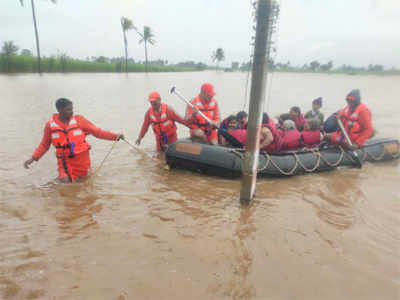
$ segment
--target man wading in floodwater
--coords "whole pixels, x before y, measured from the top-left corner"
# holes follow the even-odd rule
[[[86,177],[90,168],[91,163],[89,154],[90,146],[85,139],[88,133],[100,139],[111,140],[117,140],[124,139],[123,134],[118,134],[102,130],[80,115],[73,115],[73,104],[69,99],[61,98],[56,101],[56,108],[58,112],[46,123],[42,140],[40,144],[36,149],[31,158],[24,162],[25,169],[34,161],[38,161],[48,150],[51,143],[56,149],[56,154],[59,174],[58,179],[63,182],[72,182],[77,179]]]

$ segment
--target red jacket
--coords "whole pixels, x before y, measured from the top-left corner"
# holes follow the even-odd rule
[[[283,151],[292,150],[299,148],[301,135],[299,131],[295,129],[287,131],[284,131],[283,135],[282,146],[281,150]]]
[[[321,133],[319,129],[311,131],[302,131],[301,133],[301,137],[302,145],[306,147],[314,147],[320,144],[321,140]]]
[[[273,137],[273,141],[266,147],[261,150],[263,150],[270,153],[274,152],[278,152],[281,150],[282,144],[282,139],[281,135],[276,128],[275,124],[273,122],[271,118],[270,121],[270,122],[266,124],[262,124],[262,127],[268,128],[271,132]],[[271,124],[272,122],[272,126]]]
[[[246,143],[247,135],[247,130],[245,129],[234,129],[232,130],[228,130],[228,133],[235,138],[245,147]]]
[[[294,122],[296,126],[297,130],[301,131],[301,129],[302,131],[306,122],[306,120],[301,113],[297,118],[291,120],[295,121]]]

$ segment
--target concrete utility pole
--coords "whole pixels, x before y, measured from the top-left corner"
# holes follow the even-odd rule
[[[247,130],[247,138],[246,145],[247,149],[245,153],[242,168],[242,185],[240,195],[240,202],[248,205],[254,196],[256,184],[258,163],[259,163],[259,145],[263,105],[265,100],[265,96],[267,77],[268,50],[269,34],[269,29],[271,13],[271,0],[259,0],[256,13],[257,17],[256,33],[254,51],[252,70],[252,75],[249,110],[249,116]]]

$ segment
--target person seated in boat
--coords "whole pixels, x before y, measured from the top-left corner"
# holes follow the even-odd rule
[[[282,145],[282,141],[281,134],[277,128],[274,122],[269,116],[267,113],[263,113],[262,126],[260,134],[260,148],[261,150],[269,153],[278,152],[281,150]]]
[[[214,92],[214,88],[212,84],[208,83],[204,83],[201,87],[200,94],[191,100],[191,104],[204,114],[209,120],[210,118],[212,124],[209,124],[208,121],[199,114],[196,113],[192,107],[188,105],[186,110],[185,119],[187,120],[194,117],[194,120],[190,127],[191,128],[190,133],[192,140],[201,141],[199,142],[208,143],[214,145],[218,145],[218,137],[216,128],[218,128],[219,124],[219,120],[220,116],[218,104],[214,97],[216,93]]]
[[[248,115],[245,111],[241,111],[236,114],[237,125],[238,129],[246,129],[247,127],[247,119]],[[220,125],[220,129],[224,129],[227,130],[228,126],[228,119],[231,118],[232,115],[230,115],[222,121]],[[220,133],[218,133],[218,136],[220,136]]]
[[[341,144],[354,149],[356,149],[363,146],[366,140],[370,138],[373,134],[374,129],[373,129],[371,112],[367,106],[361,102],[361,97],[359,89],[354,89],[347,94],[346,98],[347,106],[338,113],[337,117],[342,123],[353,145],[352,148],[347,143],[343,133],[339,130],[331,134],[327,134],[326,137],[332,144]]]
[[[286,151],[295,150],[300,147],[300,141],[301,135],[299,131],[297,129],[294,122],[291,120],[287,120],[283,122],[283,127],[282,144],[281,151]]]
[[[148,100],[151,106],[146,112],[142,126],[138,137],[136,141],[136,145],[140,145],[141,141],[146,134],[150,125],[152,125],[153,131],[155,138],[158,152],[164,152],[166,149],[166,145],[174,143],[178,139],[177,134],[177,127],[175,121],[188,127],[193,121],[193,119],[185,120],[170,107],[165,103],[162,102],[160,94],[156,91],[154,91],[149,94]]]
[[[267,152],[278,152],[281,147],[281,139],[279,135],[275,126],[271,126],[271,121],[267,113],[263,114],[262,126],[260,134],[260,149]],[[238,124],[237,117],[232,115],[227,118],[228,124],[227,132],[230,136],[223,135],[222,139],[222,145],[227,146],[231,146],[241,148],[245,148],[247,136],[247,129],[242,129],[238,128]]]
[[[324,115],[320,110],[322,106],[322,97],[320,97],[318,98],[313,100],[312,103],[312,110],[308,111],[305,115],[304,117],[307,119],[317,118],[320,122],[320,124],[323,124],[324,120]]]
[[[118,134],[103,130],[97,127],[81,115],[73,115],[73,104],[71,100],[61,98],[57,100],[55,105],[58,113],[54,114],[50,120],[46,123],[42,139],[40,144],[34,152],[31,158],[24,162],[24,167],[28,169],[30,164],[40,159],[48,150],[51,144],[56,148],[56,153],[58,168],[58,180],[62,182],[72,182],[79,179],[87,177],[90,169],[91,164],[89,152],[90,146],[86,140],[87,135],[91,134],[97,138],[108,140],[117,140],[124,139],[123,134]]]
[[[221,136],[221,144],[224,146],[230,146],[240,148],[244,148],[246,143],[247,134],[247,130],[246,129],[242,129],[238,127],[238,123],[236,115],[230,115],[226,120],[227,124],[227,128],[225,129],[220,130]],[[226,135],[228,134],[229,136]]]
[[[337,115],[339,114],[340,110],[338,110],[338,111],[329,116],[324,122],[322,126],[322,131],[325,133],[332,133],[336,131],[340,130],[340,129],[337,122]]]
[[[223,130],[225,130],[225,132],[227,132],[229,125],[229,119],[234,115],[230,115],[224,119],[220,124],[220,126],[218,132],[218,140],[219,144],[222,144],[222,140],[221,138]],[[235,120],[237,120],[236,116],[235,115]],[[238,124],[237,127],[239,126]]]
[[[283,122],[287,120],[291,120],[291,117],[289,113],[285,113],[281,114],[276,117],[278,121],[277,125],[277,129],[281,130],[282,132],[283,130]]]
[[[295,106],[291,108],[289,113],[292,121],[294,122],[296,127],[298,131],[302,131],[306,122],[306,120],[301,112],[300,108],[297,106]]]
[[[318,118],[310,118],[312,119],[307,119],[307,121],[304,126],[304,130],[301,133],[301,144],[303,147],[312,148],[318,146],[321,142],[321,135],[320,126],[321,126]]]
[[[247,129],[248,117],[248,116],[247,112],[243,111],[239,111],[236,116],[238,123],[238,127],[241,129]]]

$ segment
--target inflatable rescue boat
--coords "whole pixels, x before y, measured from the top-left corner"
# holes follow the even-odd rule
[[[341,166],[350,167],[354,167],[358,164],[354,159],[352,152],[341,147],[329,145],[321,148],[305,149],[295,151],[275,153],[266,153],[260,152],[259,158],[258,173],[261,176],[272,177],[280,177],[297,175],[331,170]],[[168,146],[166,153],[166,161],[170,168],[184,169],[207,174],[231,178],[240,177],[242,172],[242,164],[244,156],[244,150],[219,146],[214,146],[192,142],[190,139],[181,139]],[[400,157],[400,152],[399,141],[395,139],[373,139],[366,142],[364,146],[356,151],[359,159],[363,162],[379,162],[397,159]]]

